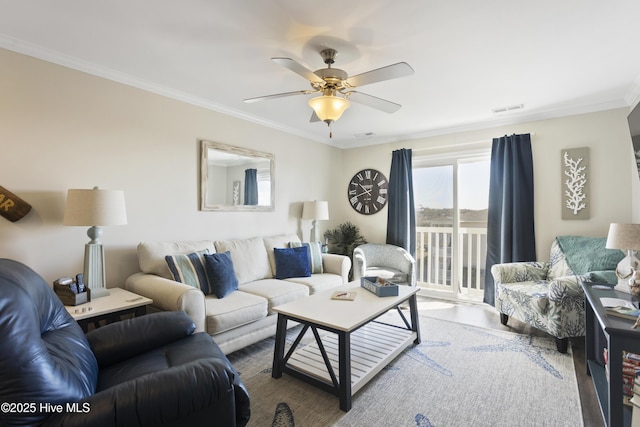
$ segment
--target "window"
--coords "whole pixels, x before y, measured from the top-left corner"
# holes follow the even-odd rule
[[[265,206],[271,206],[271,175],[269,169],[257,169],[258,195],[258,205]]]

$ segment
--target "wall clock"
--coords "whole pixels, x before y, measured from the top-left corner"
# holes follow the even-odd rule
[[[369,215],[377,213],[386,205],[388,197],[388,182],[385,176],[380,172],[374,169],[363,169],[355,174],[349,183],[347,196],[350,204],[354,210],[363,215]]]

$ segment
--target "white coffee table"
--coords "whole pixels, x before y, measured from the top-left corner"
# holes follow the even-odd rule
[[[272,374],[272,378],[279,378],[286,373],[338,396],[340,400],[340,409],[348,412],[352,406],[352,396],[406,348],[413,343],[420,344],[420,335],[416,296],[419,288],[399,285],[399,296],[379,297],[358,285],[355,281],[350,284],[301,299],[274,308],[278,315]],[[285,342],[288,320],[300,323],[304,325],[298,336],[285,355]],[[375,321],[394,307],[403,321],[402,326]],[[358,293],[354,301],[331,300],[331,295],[337,290]],[[298,349],[298,344],[309,329],[313,332],[316,342]],[[410,309],[410,323],[398,306],[408,300]],[[331,332],[321,336],[318,330]]]

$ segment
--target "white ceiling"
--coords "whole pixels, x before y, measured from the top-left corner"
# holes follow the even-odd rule
[[[0,46],[93,74],[135,86],[338,147],[349,147],[401,140],[620,107],[634,104],[640,93],[640,0],[482,0],[327,0],[313,2],[304,0],[107,0],[0,0]],[[304,78],[269,60],[273,57],[289,57],[314,70],[325,67],[318,52],[327,46],[339,51],[334,67],[344,69],[350,76],[401,61],[411,64],[415,75],[364,86],[359,91],[402,104],[401,110],[391,115],[354,103],[334,125],[332,141],[325,123],[310,123],[309,95],[280,98],[253,104],[244,103],[242,99],[311,88]],[[523,104],[525,109],[503,116],[495,116],[491,109]]]

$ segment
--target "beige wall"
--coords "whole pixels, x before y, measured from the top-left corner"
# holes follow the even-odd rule
[[[301,201],[317,199],[329,201],[331,220],[319,222],[320,233],[346,220],[356,223],[370,242],[385,240],[387,209],[373,216],[358,215],[347,203],[347,182],[355,172],[366,167],[378,168],[388,176],[392,150],[405,147],[420,150],[432,146],[451,146],[489,140],[505,134],[532,132],[535,169],[536,226],[539,258],[546,259],[552,237],[559,234],[606,235],[608,223],[632,221],[631,185],[634,176],[631,144],[626,121],[627,109],[623,109],[491,129],[347,150],[337,149],[191,105],[0,49],[0,136],[2,167],[0,184],[34,206],[31,213],[15,224],[0,217],[0,257],[14,258],[29,264],[49,282],[60,276],[78,273],[82,270],[83,246],[88,240],[85,227],[68,227],[61,225],[67,189],[99,187],[125,190],[129,225],[104,228],[108,286],[120,286],[126,277],[138,269],[135,248],[139,241],[237,238],[293,232],[308,240],[309,223],[300,224]],[[202,212],[198,210],[198,138],[274,153],[276,158],[276,207],[273,212],[259,213]],[[584,221],[564,221],[560,219],[561,181],[560,149],[584,146],[591,147],[591,219]]]
[[[339,177],[329,171],[341,168],[341,150],[214,112],[4,50],[0,50],[0,136],[2,167],[0,184],[32,205],[33,209],[24,219],[14,223],[0,217],[0,257],[15,258],[31,266],[50,282],[60,276],[76,274],[82,270],[84,245],[88,240],[85,227],[70,227],[61,225],[67,189],[99,187],[124,190],[127,206],[128,226],[105,227],[103,239],[106,252],[108,286],[120,286],[126,277],[138,270],[135,248],[140,241],[192,239],[218,239],[260,236],[282,233],[297,233],[308,240],[310,225],[307,220],[300,231],[302,201],[316,199],[329,200],[331,217],[338,217],[330,207],[340,205],[332,190],[340,184]],[[198,210],[198,189],[199,138],[276,154],[276,206],[274,212],[250,213],[202,212]],[[333,219],[319,223],[321,233],[332,224]]]
[[[628,108],[533,122],[506,127],[454,134],[398,143],[350,149],[343,152],[343,164],[342,185],[345,195],[341,202],[345,219],[358,224],[365,237],[371,242],[383,242],[386,237],[387,208],[377,214],[366,217],[358,214],[350,207],[346,199],[346,184],[356,171],[373,166],[388,175],[390,167],[392,150],[403,148],[415,149],[414,158],[429,152],[428,147],[449,146],[452,150],[467,147],[476,147],[484,141],[489,145],[492,138],[515,133],[533,133],[532,144],[534,167],[534,192],[537,254],[539,260],[548,260],[550,244],[556,235],[577,235],[606,236],[610,222],[632,222],[631,194],[632,184],[636,178],[633,174],[632,147],[626,120]],[[590,183],[591,211],[589,220],[561,220],[561,213],[561,150],[574,147],[590,147]]]

